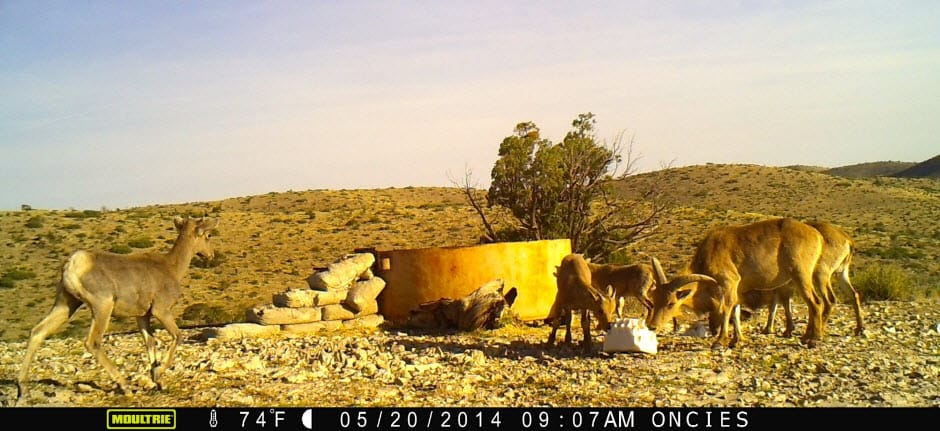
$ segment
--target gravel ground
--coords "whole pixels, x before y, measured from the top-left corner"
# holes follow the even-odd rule
[[[579,347],[545,346],[550,327],[509,324],[499,329],[469,333],[432,333],[388,329],[360,330],[293,338],[281,336],[233,341],[199,340],[200,329],[187,329],[173,368],[166,372],[163,390],[151,389],[141,338],[136,333],[108,335],[105,341],[108,353],[134,386],[129,396],[114,390],[109,377],[85,349],[81,340],[72,338],[47,339],[33,363],[29,396],[23,405],[104,407],[320,406],[633,407],[684,407],[893,406],[940,407],[940,303],[876,302],[865,304],[866,336],[853,336],[854,320],[850,307],[838,304],[829,325],[829,334],[819,348],[807,349],[797,341],[805,326],[805,307],[795,304],[796,336],[789,338],[759,334],[760,322],[745,322],[745,343],[737,349],[711,350],[711,339],[660,333],[658,354],[602,353],[603,333],[594,332],[595,352],[583,356]],[[0,343],[0,405],[12,405],[16,392],[15,383],[26,342]],[[580,327],[575,324],[574,342],[580,342]],[[162,348],[166,345],[166,333],[158,330]]]

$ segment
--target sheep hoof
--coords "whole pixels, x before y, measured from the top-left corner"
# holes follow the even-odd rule
[[[25,398],[28,394],[28,390],[26,387],[25,383],[21,382],[17,382],[17,399],[21,399]]]
[[[819,340],[816,339],[811,337],[804,337],[801,341],[805,344],[807,348],[814,348],[816,347]]]

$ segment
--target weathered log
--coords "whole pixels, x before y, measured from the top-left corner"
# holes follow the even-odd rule
[[[504,286],[502,280],[495,280],[485,284],[465,297],[457,299],[446,298],[421,304],[418,309],[411,311],[406,326],[427,329],[456,329],[462,331],[471,331],[483,328],[491,329],[496,327],[496,323],[502,315],[506,307],[510,307],[515,299],[517,291],[514,287],[507,292],[503,292]]]

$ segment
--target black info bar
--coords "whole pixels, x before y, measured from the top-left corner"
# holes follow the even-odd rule
[[[940,407],[890,408],[675,408],[590,407],[568,408],[547,407],[475,408],[381,407],[304,407],[130,408],[15,408],[0,408],[0,421],[6,424],[25,423],[42,429],[121,430],[337,430],[577,430],[761,430],[786,426],[836,423],[841,427],[887,428],[903,424],[935,423],[940,417]]]

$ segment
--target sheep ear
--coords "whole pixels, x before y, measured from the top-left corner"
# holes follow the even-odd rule
[[[203,230],[210,230],[216,228],[219,224],[219,219],[209,219],[205,217],[204,216],[200,224]]]
[[[180,216],[175,216],[173,222],[174,220],[174,224],[177,229],[182,229],[185,225],[185,220],[184,218]]]
[[[685,298],[696,291],[697,289],[697,285],[692,283],[691,287],[685,288],[681,288],[677,290],[676,295],[677,299],[681,300]]]
[[[219,219],[214,219],[208,220],[204,218],[200,220],[198,229],[197,230],[197,236],[203,236],[207,232],[211,230],[216,227],[219,223]]]

